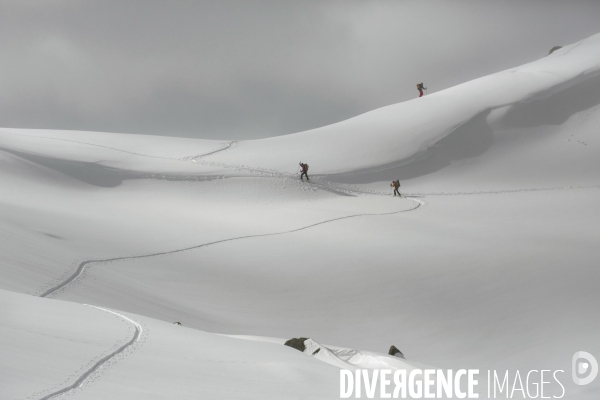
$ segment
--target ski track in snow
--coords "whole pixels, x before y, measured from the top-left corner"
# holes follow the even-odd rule
[[[231,141],[227,143],[222,143],[221,147],[215,150],[203,154],[178,158],[144,154],[98,144],[67,139],[47,137],[48,136],[22,134],[11,132],[0,131],[0,133],[26,137],[69,142],[98,147],[137,156],[200,164],[201,165],[222,167],[222,168],[253,173],[252,177],[261,177],[296,178],[298,174],[284,173],[279,171],[239,165],[228,164],[217,162],[209,162],[201,159],[203,158],[233,148],[239,141]],[[479,195],[512,193],[536,191],[545,191],[566,190],[600,188],[600,184],[596,185],[579,186],[546,187],[533,188],[480,191],[444,192],[407,193],[406,195],[410,197],[427,196],[448,196]],[[377,195],[390,195],[387,193],[359,188],[353,185],[341,184],[327,181],[321,182],[318,176],[309,183],[307,182],[303,184],[340,195],[348,195],[348,193],[355,193]],[[182,177],[197,181],[198,176]],[[156,179],[153,174],[145,178]],[[168,179],[166,175],[163,178]]]
[[[184,161],[187,161],[196,162],[196,160],[222,151],[227,150],[234,146],[237,142],[238,141],[231,141],[231,142],[224,144],[222,144],[222,147],[216,150],[206,153],[194,156],[190,156],[181,158],[176,160]]]
[[[131,260],[176,254],[226,242],[255,238],[289,234],[297,232],[325,224],[341,220],[366,216],[377,216],[390,215],[413,211],[421,207],[425,203],[419,199],[407,198],[417,204],[412,208],[383,213],[373,213],[357,214],[340,217],[322,221],[306,226],[285,231],[276,232],[242,236],[204,243],[197,245],[184,248],[161,252],[131,256],[118,257],[107,259],[85,260],[81,262],[75,272],[66,279],[60,283],[42,293],[39,297],[48,297],[62,291],[78,282],[88,268],[93,265],[126,260]]]
[[[97,147],[110,150],[137,156],[144,157],[169,160],[222,168],[230,170],[241,171],[253,174],[254,177],[296,178],[297,174],[283,173],[279,171],[259,168],[254,168],[243,165],[236,165],[217,162],[207,162],[202,158],[230,149],[236,145],[239,141],[231,141],[227,143],[223,143],[221,147],[215,150],[203,154],[183,157],[179,158],[145,154],[93,143],[61,138],[56,138],[39,135],[30,135],[12,132],[8,132],[0,130],[1,133],[30,138],[53,140],[68,142]],[[313,179],[312,184],[306,183],[305,184],[340,195],[347,195],[348,191],[355,193],[372,194],[383,194],[367,190],[363,190],[356,188],[351,188],[347,185],[337,184],[330,182],[323,183],[319,182],[317,177],[317,181]],[[192,181],[197,181],[198,176],[188,176],[183,178]],[[161,174],[152,174],[145,177],[147,179],[162,179],[154,177]],[[163,179],[169,179],[169,175],[161,175]],[[177,176],[177,181],[183,177]],[[340,188],[336,190],[335,186]]]
[[[1,131],[1,133],[14,135],[24,137],[61,141],[74,143],[97,147],[133,155],[144,157],[188,162],[191,161],[226,150],[232,147],[238,141],[232,141],[226,144],[224,144],[219,148],[204,154],[181,158],[169,157],[139,153],[103,145],[92,143],[73,140],[72,139],[56,138],[38,135],[33,135],[21,134],[13,132],[9,132]]]
[[[69,395],[76,390],[82,387],[85,382],[90,380],[99,370],[109,366],[110,362],[115,360],[116,357],[122,354],[128,349],[140,342],[141,336],[142,338],[143,329],[141,324],[119,313],[100,307],[86,304],[86,306],[92,307],[114,315],[131,324],[135,330],[132,338],[126,343],[114,351],[100,359],[84,372],[71,384],[58,390],[39,398],[39,400],[47,400],[55,398],[59,396]]]
[[[600,188],[600,184],[595,185],[576,185],[553,187],[528,188],[516,189],[511,189],[492,191],[476,191],[454,192],[443,192],[421,193],[416,193],[410,195],[414,196],[458,196],[481,195],[499,194],[520,193],[524,192],[547,191],[575,190],[588,189],[596,189]]]

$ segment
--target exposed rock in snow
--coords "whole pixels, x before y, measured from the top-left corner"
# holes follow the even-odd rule
[[[562,48],[562,46],[555,46],[549,51],[548,55],[552,54],[553,52]]]
[[[404,358],[404,356],[402,352],[397,348],[393,345],[392,345],[389,350],[388,354],[394,356],[402,358]]]
[[[287,341],[286,341],[284,345],[294,348],[302,352],[304,352],[306,348],[305,345],[306,338],[300,337],[302,338],[293,338]]]

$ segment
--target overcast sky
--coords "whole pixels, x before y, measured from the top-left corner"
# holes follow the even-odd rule
[[[417,97],[415,84],[422,81],[432,92],[546,56],[551,46],[568,44],[600,32],[600,0],[493,0],[299,1],[273,1],[83,0],[0,0],[0,127],[14,127],[89,130],[224,139],[249,139],[292,133],[333,123],[373,109]]]

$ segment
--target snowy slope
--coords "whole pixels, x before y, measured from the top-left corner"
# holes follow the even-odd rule
[[[312,164],[320,166],[318,173],[328,174],[380,169],[385,166],[406,162],[445,136],[453,130],[481,113],[550,95],[553,91],[574,85],[600,73],[600,61],[597,56],[600,34],[583,41],[564,48],[550,56],[523,66],[478,79],[422,98],[382,108],[336,124],[298,134],[246,142],[241,142],[235,151],[219,154],[218,159],[224,162],[235,162],[256,166],[269,166],[276,169],[290,171],[289,159],[305,161],[309,156]],[[268,148],[269,158],[263,158],[258,155]]]
[[[182,327],[140,316],[71,303],[41,299],[0,290],[0,296],[3,306],[0,310],[0,332],[2,332],[0,368],[2,379],[2,398],[47,398],[55,393],[89,399],[130,398],[164,399],[169,398],[187,399],[198,398],[249,398],[278,399],[282,392],[295,393],[296,398],[316,399],[336,397],[338,369],[284,346],[239,340]],[[72,388],[60,393],[63,388]]]
[[[0,237],[1,387],[8,398],[40,398],[73,384],[103,358],[134,340],[110,366],[73,394],[77,398],[226,398],[338,398],[338,367],[346,364],[370,368],[391,362],[384,352],[393,343],[406,354],[407,367],[425,364],[442,368],[561,369],[570,372],[570,356],[579,349],[600,355],[598,309],[600,198],[600,80],[600,35],[596,35],[531,63],[414,100],[386,107],[327,127],[287,136],[252,141],[228,142],[86,132],[0,129]],[[210,333],[285,338],[304,336],[326,344],[320,359],[277,344],[236,339]],[[600,383],[578,388],[566,380],[567,393],[574,399],[596,399]],[[389,181],[399,178],[411,198],[390,197]],[[310,163],[311,183],[299,182],[295,173],[298,161]],[[125,318],[141,324],[140,343],[135,340],[136,326]]]

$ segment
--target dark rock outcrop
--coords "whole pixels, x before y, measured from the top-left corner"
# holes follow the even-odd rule
[[[397,348],[393,345],[392,345],[389,350],[388,354],[394,356],[402,358],[404,358],[404,356],[402,352]]]
[[[305,351],[306,347],[304,343],[308,338],[301,337],[299,338],[293,338],[285,342],[285,345],[291,347],[300,351],[303,352]]]
[[[562,46],[554,46],[550,51],[548,54],[549,55],[553,53],[555,51],[562,48]]]

